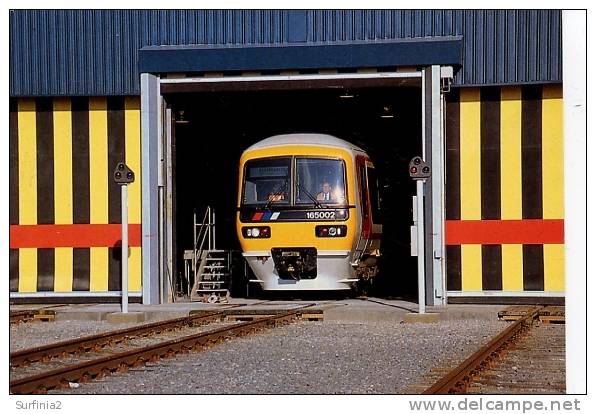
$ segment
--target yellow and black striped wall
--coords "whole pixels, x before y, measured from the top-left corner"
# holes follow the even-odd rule
[[[125,161],[136,173],[138,180],[129,186],[128,214],[129,220],[129,288],[132,294],[141,291],[141,188],[140,97],[74,97],[70,98],[10,98],[9,186],[10,196],[9,216],[10,224],[10,292],[19,295],[32,295],[50,292],[74,295],[101,295],[121,290],[121,262],[119,245],[121,238],[121,195],[119,186],[112,179],[114,168],[119,161]]]
[[[510,86],[455,89],[446,96],[446,219],[445,225],[447,290],[450,296],[470,296],[492,294],[519,296],[537,294],[563,296],[565,288],[564,258],[563,119],[562,86],[558,84]]]
[[[564,295],[563,161],[562,88],[560,84],[453,89],[446,97],[446,221],[445,225],[447,289],[450,296],[475,296],[485,294],[522,295],[530,293]],[[10,291],[16,295],[45,293],[98,295],[120,291],[120,188],[111,180],[116,163],[123,160],[137,173],[137,181],[129,186],[129,290],[141,292],[141,190],[140,99],[136,97],[74,97],[67,98],[10,99],[10,208]]]

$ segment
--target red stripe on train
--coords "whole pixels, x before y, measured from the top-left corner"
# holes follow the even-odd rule
[[[252,220],[256,221],[260,221],[263,216],[263,212],[257,212],[253,215]]]

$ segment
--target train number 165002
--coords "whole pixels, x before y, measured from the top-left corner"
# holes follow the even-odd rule
[[[310,220],[335,220],[336,215],[335,211],[313,211],[311,212],[306,212],[306,218]]]

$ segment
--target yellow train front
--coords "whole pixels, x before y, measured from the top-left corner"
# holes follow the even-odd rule
[[[376,274],[382,228],[379,222],[379,199],[377,182],[372,162],[362,149],[336,137],[320,134],[292,134],[269,137],[246,149],[241,156],[237,220],[237,233],[244,256],[256,277],[253,281],[261,284],[263,290],[293,290],[302,291],[325,290],[347,290],[353,288],[359,280],[368,280]]]

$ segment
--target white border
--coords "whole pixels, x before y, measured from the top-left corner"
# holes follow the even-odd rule
[[[590,288],[587,284],[586,253],[586,147],[587,143],[586,130],[586,60],[587,56],[586,39],[586,12],[579,10],[571,11],[565,10],[562,14],[564,137],[565,240],[565,261],[566,291],[570,300],[566,300],[566,369],[567,393],[583,393],[587,392],[586,373],[586,292],[590,292]]]

